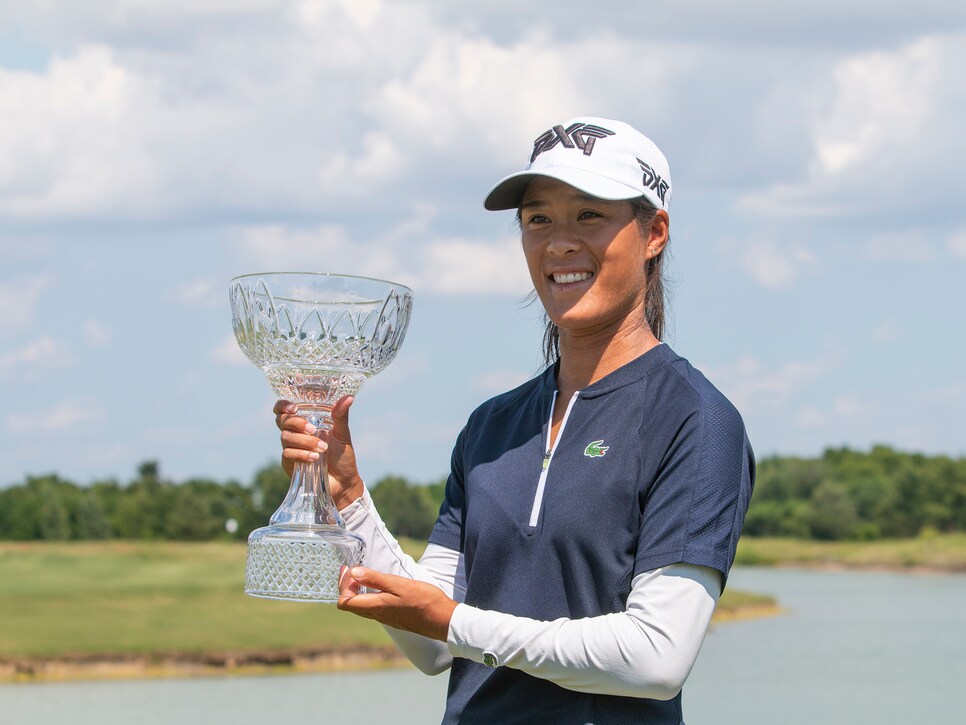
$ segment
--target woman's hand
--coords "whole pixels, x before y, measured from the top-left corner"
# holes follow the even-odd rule
[[[343,509],[363,494],[364,484],[359,474],[349,428],[348,412],[354,400],[351,395],[340,399],[332,408],[332,429],[326,433],[321,433],[305,419],[296,414],[298,409],[294,403],[284,400],[277,401],[273,409],[276,416],[276,425],[281,430],[282,456],[282,467],[291,476],[297,462],[313,462],[318,460],[322,452],[327,454],[330,493],[338,509]]]
[[[338,608],[401,630],[412,632],[433,639],[446,642],[451,618],[457,603],[436,586],[407,578],[378,572],[361,567],[343,568],[340,579],[340,597],[337,604]],[[378,591],[359,594],[360,585]]]

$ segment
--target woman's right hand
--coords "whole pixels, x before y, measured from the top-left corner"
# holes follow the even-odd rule
[[[313,462],[318,460],[321,453],[327,454],[330,493],[338,509],[343,509],[362,495],[364,491],[364,484],[359,474],[349,428],[348,412],[354,400],[351,395],[340,399],[332,408],[332,429],[320,437],[314,427],[305,419],[297,415],[297,405],[287,400],[278,400],[272,410],[276,415],[276,425],[281,430],[282,456],[282,466],[291,477],[296,462]]]

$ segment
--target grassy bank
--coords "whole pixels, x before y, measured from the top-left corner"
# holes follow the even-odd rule
[[[334,606],[303,604],[255,599],[241,595],[245,564],[245,547],[239,544],[209,543],[205,544],[128,542],[89,543],[0,543],[0,658],[100,654],[197,653],[219,651],[307,650],[359,645],[378,647],[391,643],[381,628],[373,622],[339,612]],[[727,593],[734,607],[752,603],[748,596]]]
[[[346,645],[384,645],[390,643],[381,628],[366,620],[341,614],[333,607],[252,599],[241,594],[245,565],[245,546],[233,543],[184,544],[178,543],[111,542],[56,544],[0,544],[0,657],[47,657],[65,654],[140,654],[166,652],[252,651],[288,648],[316,648]]]
[[[333,606],[290,603],[246,598],[242,593],[246,547],[237,543],[79,542],[78,543],[31,543],[0,542],[0,678],[78,676],[78,673],[47,676],[37,665],[57,661],[83,671],[79,676],[124,676],[116,668],[106,674],[98,675],[97,666],[108,660],[123,663],[138,662],[134,675],[159,674],[169,665],[183,672],[186,664],[196,668],[204,666],[225,672],[238,665],[244,667],[297,667],[298,663],[314,662],[310,670],[335,666],[359,667],[392,659],[389,636],[376,623],[340,612]],[[728,589],[715,614],[720,621],[742,616],[766,614],[776,610],[772,598]],[[802,563],[806,556],[783,549],[788,542],[742,542],[741,555],[746,563]],[[824,562],[830,556],[828,547],[810,548],[800,542],[799,551],[819,552]],[[421,545],[415,542],[403,542],[409,552],[418,555]],[[957,542],[966,549],[966,538]]]
[[[745,566],[796,566],[904,570],[930,570],[952,572],[966,572],[966,534],[945,534],[906,539],[870,541],[805,541],[790,539],[744,537],[740,540],[735,564]]]

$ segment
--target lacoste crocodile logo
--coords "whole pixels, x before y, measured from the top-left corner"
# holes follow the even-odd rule
[[[585,447],[584,455],[592,458],[604,456],[609,449],[609,446],[603,446],[604,440],[598,440],[592,442]]]

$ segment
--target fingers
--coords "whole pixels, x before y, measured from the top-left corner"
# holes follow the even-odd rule
[[[391,627],[408,631],[445,642],[450,622],[457,603],[436,586],[402,577],[383,573],[360,567],[354,567],[347,571],[343,569],[340,582],[340,596],[337,605],[340,610],[347,611],[363,617],[376,620]],[[368,588],[367,593],[359,593],[361,585]]]
[[[327,444],[316,436],[297,432],[289,430],[283,430],[280,436],[283,448],[296,448],[305,450],[324,451],[327,449]]]
[[[340,575],[338,588],[340,592],[340,602],[344,599],[348,599],[360,593],[362,585],[355,579],[351,576],[349,567],[343,565],[340,568]]]
[[[295,414],[297,411],[297,406],[290,401],[284,400],[277,400],[273,407],[273,412],[278,416],[284,414]]]
[[[297,414],[298,406],[290,401],[278,400],[273,407],[273,412],[276,416],[276,426],[283,431],[290,431],[312,435],[317,431],[316,427]],[[333,433],[340,442],[347,444],[351,442],[351,436],[349,430],[349,410],[354,401],[354,396],[345,396],[337,401],[332,410]]]
[[[349,410],[354,401],[354,396],[345,396],[335,403],[332,409],[332,429],[331,434],[340,442],[347,445],[351,443],[351,437],[349,427]]]
[[[297,415],[298,406],[287,400],[278,400],[273,407],[273,411],[276,415],[276,425],[281,430],[282,458],[283,467],[288,471],[293,463],[302,462],[310,463],[316,461],[320,458],[320,454],[326,450],[327,444],[319,440],[314,434],[317,430],[308,421]]]
[[[388,593],[395,593],[401,584],[403,585],[412,580],[394,575],[389,574],[358,566],[350,568],[346,573],[346,579],[363,586],[373,589]]]
[[[275,419],[276,426],[283,431],[288,430],[300,433],[306,433],[311,434],[315,432],[315,428],[303,418],[297,415],[298,406],[290,401],[282,400],[278,400],[273,407],[273,412],[276,416]]]
[[[375,583],[379,581],[383,586],[387,586],[387,581],[398,578],[391,575],[385,575],[359,566],[350,568],[342,566],[339,585],[340,594],[337,606],[341,610],[350,611],[364,617],[373,618],[376,612],[383,608],[393,596],[391,589],[380,591],[372,591],[380,587]],[[366,593],[361,594],[363,587],[367,587]],[[392,586],[391,581],[388,586]]]
[[[291,475],[290,467],[286,464],[293,463],[311,463],[316,461],[320,458],[320,453],[295,449],[283,449],[282,456],[282,464],[284,469]]]

